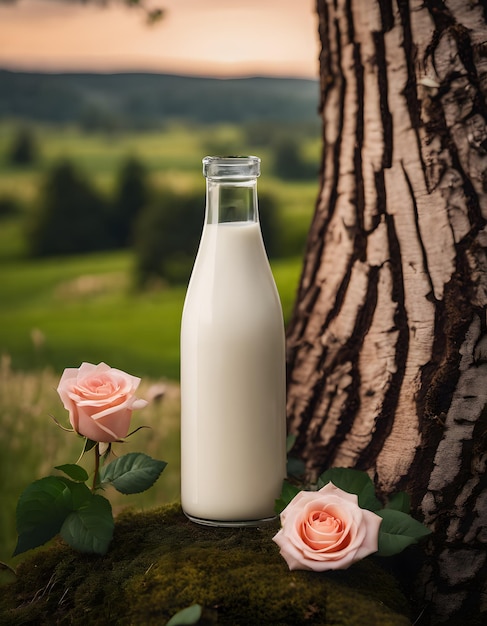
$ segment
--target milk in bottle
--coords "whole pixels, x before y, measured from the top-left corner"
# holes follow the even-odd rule
[[[285,340],[281,305],[263,243],[258,216],[256,181],[260,171],[260,160],[256,157],[205,157],[202,169],[207,179],[206,213],[200,245],[186,295],[181,324],[181,499],[184,512],[192,521],[212,525],[237,525],[256,524],[274,516],[274,501],[279,496],[286,469],[285,438]]]

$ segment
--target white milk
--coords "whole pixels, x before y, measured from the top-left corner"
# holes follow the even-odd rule
[[[259,224],[255,222],[205,224],[184,307],[181,331],[181,388],[182,404],[181,427],[181,496],[183,509],[189,517],[207,521],[234,522],[264,519],[274,515],[274,500],[279,496],[285,473],[285,342],[281,306],[263,244]]]

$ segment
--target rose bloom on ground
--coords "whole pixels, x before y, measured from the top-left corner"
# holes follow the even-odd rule
[[[69,413],[69,420],[74,430],[79,434],[95,442],[110,443],[121,440],[128,435],[133,410],[143,408],[147,405],[147,401],[135,398],[135,393],[141,379],[102,363],[95,365],[83,362],[79,368],[66,368],[60,380],[57,390],[65,408]]]
[[[377,551],[379,530],[382,518],[370,511],[359,507],[357,495],[345,492],[330,482],[318,491],[300,491],[281,513],[281,529],[273,538],[280,548],[280,552],[288,564],[290,570],[300,569],[305,570],[324,571],[332,569],[345,569],[357,561]]]

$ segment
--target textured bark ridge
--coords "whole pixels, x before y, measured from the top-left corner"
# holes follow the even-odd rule
[[[368,470],[384,494],[404,488],[411,494],[416,512],[435,532],[421,584],[426,600],[432,603],[436,622],[471,609],[472,616],[487,610],[487,408],[487,32],[485,3],[461,0],[318,0],[323,133],[322,180],[293,318],[288,329],[288,416],[290,431],[298,436],[294,453],[303,457],[311,480],[329,466],[348,466]]]

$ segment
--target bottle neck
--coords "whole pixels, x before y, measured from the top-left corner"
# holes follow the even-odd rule
[[[206,183],[206,223],[210,224],[248,222],[258,222],[257,179],[253,178],[238,181],[221,179],[207,178]]]

